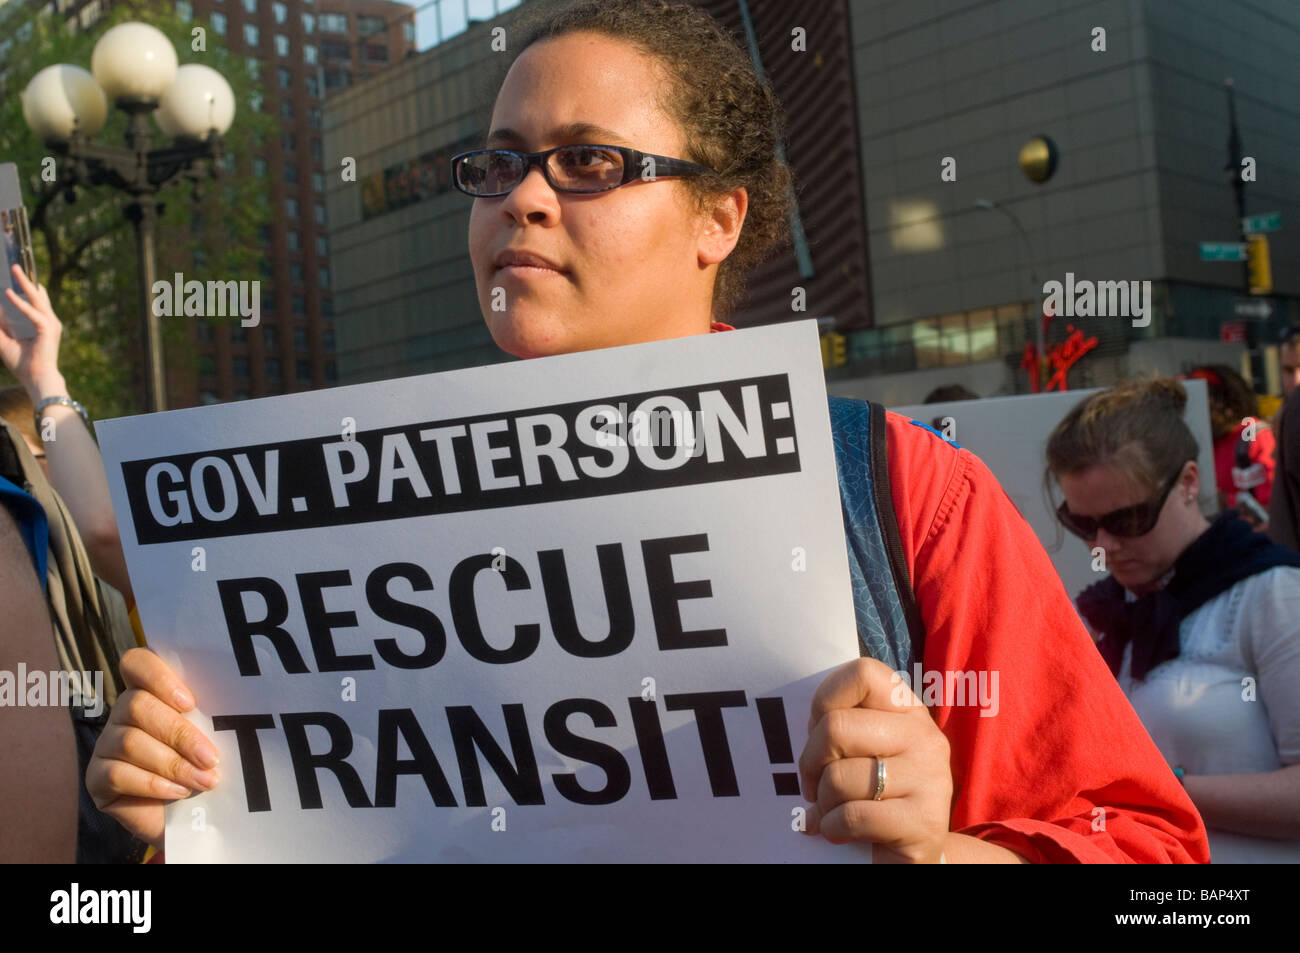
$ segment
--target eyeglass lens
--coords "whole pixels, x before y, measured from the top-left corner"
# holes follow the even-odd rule
[[[573,145],[556,150],[547,157],[548,178],[556,188],[573,191],[603,191],[619,185],[623,179],[624,160],[622,154],[612,149],[582,145]],[[522,181],[525,165],[523,157],[516,153],[498,150],[481,152],[469,156],[461,163],[460,174],[461,186],[475,194],[490,194],[510,191]]]

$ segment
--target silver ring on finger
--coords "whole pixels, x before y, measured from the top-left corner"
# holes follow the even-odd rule
[[[881,758],[877,758],[876,781],[876,790],[872,800],[878,801],[882,799],[885,790],[886,782],[886,772],[885,759]]]

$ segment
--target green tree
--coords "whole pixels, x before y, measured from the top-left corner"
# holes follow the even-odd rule
[[[224,137],[220,179],[199,181],[174,184],[157,196],[165,205],[156,236],[158,277],[169,280],[178,271],[188,280],[259,280],[260,265],[259,230],[270,221],[269,184],[252,173],[253,161],[276,131],[276,122],[259,109],[264,93],[257,63],[231,53],[209,23],[182,20],[169,2],[120,2],[93,29],[72,31],[42,3],[37,10],[26,4],[4,19],[3,32],[15,40],[0,59],[0,160],[17,163],[31,223],[38,273],[64,326],[59,365],[71,388],[96,418],[138,413],[144,409],[144,315],[140,313],[136,240],[123,211],[129,197],[107,186],[78,185],[74,198],[52,170],[56,160],[25,124],[19,95],[36,72],[53,63],[69,63],[89,69],[93,47],[104,31],[122,22],[139,21],[158,27],[173,44],[181,64],[202,63],[220,72],[231,85],[236,101],[235,121]],[[169,377],[176,384],[198,372],[194,317],[161,318]],[[125,145],[126,114],[110,106],[109,122],[95,140],[106,144]],[[157,129],[151,148],[167,144]]]

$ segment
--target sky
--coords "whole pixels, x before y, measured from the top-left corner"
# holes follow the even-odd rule
[[[522,0],[401,0],[409,6],[416,8],[416,42],[418,50],[423,51],[436,44],[440,37],[446,39],[463,31],[467,24],[467,12],[470,19],[481,20],[492,19],[494,11],[503,12],[519,5]]]

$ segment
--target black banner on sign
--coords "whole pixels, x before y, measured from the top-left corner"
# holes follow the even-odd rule
[[[798,472],[800,467],[788,378],[783,374],[608,397],[478,416],[425,421],[383,429],[127,461],[121,464],[137,539],[143,545],[357,523],[543,503]]]

